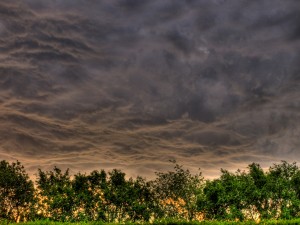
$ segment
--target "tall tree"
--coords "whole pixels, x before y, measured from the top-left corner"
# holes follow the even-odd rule
[[[250,165],[250,171],[256,171],[248,173],[247,172],[238,170],[234,173],[221,169],[221,177],[212,181],[207,181],[204,190],[204,197],[199,205],[199,209],[204,211],[206,218],[213,219],[226,219],[233,220],[237,219],[241,220],[248,219],[253,219],[257,215],[258,211],[255,207],[261,209],[261,205],[263,201],[261,198],[260,187],[255,187],[261,177],[257,175],[264,175],[264,174],[257,173],[260,172],[259,168],[254,165]],[[254,180],[252,176],[256,177]]]
[[[75,204],[74,199],[74,192],[72,188],[71,181],[69,173],[69,169],[64,172],[62,172],[59,168],[55,167],[52,171],[47,171],[45,172],[39,169],[37,178],[36,183],[38,188],[39,200],[40,207],[42,210],[42,215],[47,218],[50,218],[56,221],[72,221],[74,217],[73,214],[75,212],[74,208]]]
[[[29,178],[29,177],[21,163],[17,161],[18,162],[10,164],[5,161],[1,161],[0,164],[0,217],[10,220],[15,221],[21,221],[28,220],[33,212],[35,200],[34,194],[35,192],[33,182]]]
[[[88,175],[82,174],[76,174],[72,182],[72,186],[75,196],[74,202],[76,206],[76,215],[74,215],[74,219],[79,221],[83,220],[87,220],[91,221],[98,220],[106,221],[104,205],[105,203],[104,195],[104,191],[107,186],[107,175],[105,171],[101,170],[100,172],[95,170]]]
[[[298,197],[298,193],[297,186],[295,186],[295,182],[298,178],[299,174],[299,169],[296,163],[290,163],[283,161],[279,164],[275,164],[269,168],[268,176],[268,180],[269,184],[268,184],[270,196],[269,197],[269,206],[270,204],[269,210],[271,214],[271,217],[276,218],[280,218],[289,219],[294,217],[299,216],[300,204],[300,200]]]
[[[252,219],[256,217],[265,218],[269,218],[270,216],[269,205],[269,199],[270,193],[269,186],[269,182],[267,174],[264,171],[259,164],[255,163],[253,163],[248,166],[249,171],[248,175],[252,182],[251,183],[251,192],[247,194],[247,199],[248,205]]]
[[[162,211],[160,215],[156,216],[171,217],[181,219],[187,219],[189,220],[195,217],[195,213],[197,212],[197,201],[198,197],[201,192],[203,184],[203,178],[201,172],[194,175],[187,169],[184,169],[183,166],[179,165],[174,161],[174,170],[166,172],[160,172],[156,173],[157,177],[152,183],[154,193],[160,207]]]

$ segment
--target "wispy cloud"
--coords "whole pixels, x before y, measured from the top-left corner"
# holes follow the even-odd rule
[[[152,176],[154,170],[167,168],[168,159],[175,159],[193,169],[200,167],[212,177],[220,167],[232,168],[243,167],[252,161],[269,162],[285,159],[296,160],[299,156],[299,91],[299,4],[293,0],[234,1],[218,0],[214,1],[148,0],[97,1],[69,0],[44,1],[32,0],[0,2],[0,140],[0,157],[11,160],[20,159],[33,171],[38,167],[50,168],[54,165],[70,167],[76,171],[119,167],[133,175],[139,172],[147,176]]]

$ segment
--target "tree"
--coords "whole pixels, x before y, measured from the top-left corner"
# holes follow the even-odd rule
[[[39,169],[37,178],[36,183],[38,188],[39,200],[39,207],[42,211],[42,216],[46,218],[50,218],[56,221],[69,221],[73,220],[73,213],[75,212],[74,208],[75,204],[74,197],[74,192],[72,188],[69,172],[67,169],[64,173],[58,168],[54,167],[53,171],[47,171],[45,172]]]
[[[17,161],[18,162],[10,164],[4,160],[0,162],[0,217],[17,222],[22,221],[28,220],[33,212],[35,200],[34,194],[35,192],[33,182],[29,180],[29,177],[21,163]]]
[[[198,202],[199,209],[205,211],[205,216],[209,219],[236,219],[243,220],[247,218],[255,220],[258,217],[262,219],[279,219],[277,218],[290,219],[299,216],[300,204],[300,190],[299,186],[300,182],[300,172],[295,163],[290,164],[283,160],[281,164],[275,164],[265,173],[259,164],[253,163],[249,165],[249,172],[242,172],[238,170],[236,173],[231,173],[225,170],[221,170],[222,174],[219,178],[212,181],[207,181],[204,189],[202,201]]]
[[[130,221],[136,222],[137,221],[149,221],[151,214],[152,211],[154,207],[153,200],[153,195],[152,195],[149,183],[144,179],[140,177],[137,177],[136,181],[131,178],[129,179],[127,189],[127,195],[129,198],[127,202],[126,209],[126,211]]]
[[[153,199],[152,194],[149,183],[144,180],[143,178],[139,177],[135,180],[131,178],[126,179],[126,174],[119,170],[115,169],[108,173],[108,177],[106,185],[102,187],[103,199],[104,199],[102,208],[107,222],[112,222],[119,221],[117,222],[132,221],[149,221],[153,207]]]
[[[271,212],[271,216],[275,218],[280,218],[289,219],[294,217],[299,216],[300,204],[300,200],[298,197],[298,186],[296,185],[299,174],[299,169],[296,163],[287,163],[286,161],[282,161],[281,164],[275,164],[269,168],[268,176],[268,185],[270,194],[269,199],[269,211]]]
[[[110,172],[109,173],[109,177],[108,182],[106,188],[102,191],[104,191],[105,205],[105,210],[107,214],[107,221],[110,222],[115,222],[115,220],[121,221],[124,216],[124,212],[123,208],[126,206],[128,198],[127,193],[127,184],[125,178],[125,173],[119,170],[115,169]]]
[[[162,172],[156,173],[157,177],[152,183],[154,194],[159,206],[160,206],[161,212],[156,216],[161,216],[182,219],[186,219],[190,220],[194,218],[197,211],[197,201],[198,197],[201,192],[203,183],[203,178],[201,172],[197,174],[193,175],[191,173],[188,169],[184,169],[174,161],[174,171]]]
[[[234,174],[221,168],[221,174],[220,178],[207,182],[204,189],[204,197],[200,206],[205,212],[206,218],[213,219],[226,219],[233,220],[237,219],[241,221],[247,219],[257,220],[259,218],[268,218],[269,209],[268,202],[268,178],[264,172],[258,164],[253,163],[248,166],[249,171],[243,171],[237,170]]]
[[[250,207],[251,211],[252,217],[258,216],[261,218],[268,218],[270,217],[269,208],[269,198],[270,194],[269,185],[269,181],[267,175],[263,170],[260,165],[256,163],[253,163],[248,166],[249,171],[248,175],[251,180],[252,180],[251,187],[251,191],[247,196],[248,206]]]
[[[225,189],[220,179],[216,179],[211,181],[206,181],[203,191],[203,196],[202,198],[198,200],[197,204],[200,211],[202,211],[207,219],[225,219],[226,217],[226,213],[227,203],[225,199],[225,193],[226,195]]]
[[[106,221],[104,205],[105,203],[104,195],[104,191],[107,186],[107,175],[105,171],[101,170],[100,172],[95,170],[88,175],[80,174],[76,174],[72,182],[72,187],[75,195],[74,204],[75,202],[76,212],[77,212],[74,218],[74,220],[80,221],[85,220],[91,221],[95,220],[99,220]]]

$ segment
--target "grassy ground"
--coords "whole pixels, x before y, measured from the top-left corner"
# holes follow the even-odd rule
[[[144,223],[144,225],[254,225],[258,223],[256,223],[252,221],[244,222],[236,222],[214,221],[192,222],[168,221],[158,221],[160,222],[155,222],[151,224],[149,223]],[[91,222],[79,222],[75,223],[65,222],[61,222],[41,221],[35,221],[37,222],[18,223],[18,225],[120,225],[116,223]],[[300,219],[296,219],[292,220],[277,220],[263,221],[258,224],[271,225],[281,225],[279,224],[286,225],[300,225]],[[5,221],[0,221],[0,225],[17,225],[17,223],[9,223]],[[125,225],[136,225],[140,223],[138,223],[125,223]]]

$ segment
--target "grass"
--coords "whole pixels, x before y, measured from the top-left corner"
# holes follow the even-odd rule
[[[150,224],[151,223],[143,223],[143,225],[253,225],[257,224],[253,221],[239,222],[217,221],[206,221],[198,222],[178,221],[167,220],[163,221],[157,221]],[[75,223],[67,222],[55,222],[46,220],[42,221],[29,222],[25,223],[9,223],[6,221],[1,221],[0,219],[0,225],[54,225],[121,225],[117,223],[90,222],[73,222]],[[294,219],[290,220],[273,220],[263,221],[258,224],[266,225],[300,225],[300,219]],[[140,224],[142,223],[122,223],[125,225],[135,225]]]

